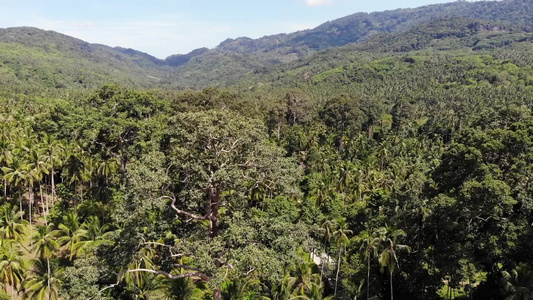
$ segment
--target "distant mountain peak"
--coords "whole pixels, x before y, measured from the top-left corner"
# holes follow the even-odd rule
[[[50,86],[71,86],[78,83],[88,87],[104,82],[152,85],[146,78],[157,78],[156,84],[170,84],[185,87],[202,87],[208,85],[222,85],[234,83],[251,74],[264,73],[277,66],[312,57],[318,53],[352,46],[353,51],[410,51],[424,48],[440,39],[460,38],[482,31],[490,31],[496,33],[533,30],[533,0],[505,0],[503,1],[452,2],[409,9],[401,9],[369,13],[357,13],[324,23],[315,28],[287,34],[283,33],[255,39],[244,37],[226,39],[213,49],[199,48],[186,54],[172,55],[162,60],[143,52],[132,49],[93,44],[52,31],[47,31],[32,27],[23,27],[0,29],[0,61],[6,62],[3,66],[14,70],[1,76],[7,76],[6,82],[24,80],[36,85],[45,83]]]

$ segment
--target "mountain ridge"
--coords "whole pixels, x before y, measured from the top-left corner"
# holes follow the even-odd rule
[[[506,0],[486,2],[455,2],[431,5],[408,9],[400,9],[369,13],[357,13],[323,23],[315,28],[287,34],[283,33],[255,39],[245,37],[224,40],[214,49],[200,48],[185,54],[177,54],[161,59],[137,50],[91,43],[59,33],[30,27],[20,27],[0,29],[0,66],[5,68],[0,74],[0,83],[16,84],[22,82],[56,88],[79,86],[90,88],[111,82],[125,85],[146,87],[199,88],[207,86],[226,86],[238,82],[250,74],[266,72],[276,66],[290,63],[324,51],[357,45],[358,51],[384,48],[378,44],[385,39],[393,39],[407,32],[426,43],[431,39],[431,29],[424,29],[417,33],[417,29],[442,20],[457,20],[461,26],[472,26],[462,19],[476,20],[484,26],[527,32],[533,31],[533,0]],[[400,41],[395,41],[400,52],[402,47],[405,51],[416,50],[424,45],[401,45]],[[450,35],[454,30],[461,34],[477,34],[461,32],[462,28],[449,28],[445,25],[443,30]]]

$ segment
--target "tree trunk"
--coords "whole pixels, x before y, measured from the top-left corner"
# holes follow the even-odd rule
[[[32,235],[33,237],[32,230],[32,211],[33,193],[33,188],[30,182],[29,187],[29,206],[28,204],[29,210],[29,220],[30,238],[30,247],[32,247]]]
[[[338,279],[340,269],[341,257],[342,252],[342,248],[340,248],[339,251],[339,255],[337,269],[335,283],[334,295],[336,298],[337,293]]]
[[[51,276],[50,261],[48,257],[47,259],[47,270],[48,276],[47,280],[48,288],[48,300],[51,300]]]
[[[210,230],[209,237],[214,238],[219,235],[219,231],[218,224],[220,203],[221,189],[218,182],[215,187],[211,186],[209,189],[209,205],[208,210],[209,214]],[[213,296],[213,300],[222,300],[222,296],[221,289],[217,288],[214,292]],[[215,264],[217,269],[221,267],[222,263],[218,259],[218,254],[215,254]]]
[[[341,134],[339,138],[339,147],[338,152],[339,150],[339,155],[342,156],[343,154],[344,145],[343,136],[345,135]]]
[[[23,220],[23,212],[22,199],[22,195],[19,195],[19,200],[20,216],[22,222]]]
[[[213,299],[216,300],[222,300],[221,289],[216,289],[214,292]]]
[[[323,277],[324,265],[325,264],[323,260],[323,257],[324,256],[320,255],[321,271],[321,281]],[[327,241],[325,241],[324,246],[324,253],[327,257]]]
[[[52,205],[54,204],[55,196],[55,189],[54,172],[54,168],[52,163],[51,170],[51,186],[52,192],[51,190],[52,198]],[[47,213],[49,213],[48,208],[47,209]]]
[[[215,188],[211,187],[209,190],[209,205],[208,209],[210,216],[209,215],[210,227],[210,235],[209,233],[210,238],[216,238],[219,234],[218,222],[219,216],[220,202],[221,188],[217,185]]]
[[[78,196],[77,194],[78,186],[76,185],[78,185],[76,182],[74,189],[74,212],[77,213],[77,205],[78,201],[77,196]]]
[[[371,251],[367,250],[367,256],[368,254],[367,261],[367,299],[371,298],[369,296],[370,276],[370,252]]]
[[[34,198],[33,201],[34,199],[33,204],[34,202],[34,212],[37,216],[38,215],[40,214],[40,210],[38,202],[35,199],[35,194],[33,194]],[[41,201],[42,199],[42,193],[41,195]]]
[[[44,214],[45,225],[48,225],[47,221],[48,205],[48,200],[44,201],[43,195],[42,186],[43,185],[39,184],[40,191],[41,205],[45,206],[45,202],[46,202],[46,206],[43,208]]]
[[[4,198],[6,202],[7,200],[7,179],[4,179]]]
[[[360,170],[359,175],[358,182],[359,202],[363,201],[362,200],[362,173]]]

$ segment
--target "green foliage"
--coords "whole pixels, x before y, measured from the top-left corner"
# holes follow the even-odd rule
[[[32,260],[32,267],[27,279],[24,283],[25,291],[25,297],[38,300],[51,299],[55,300],[59,298],[58,290],[62,282],[57,278],[58,272],[58,266],[55,264],[50,264],[49,260],[43,258]]]
[[[6,290],[32,298],[97,299],[327,299],[335,296],[339,299],[434,299],[459,296],[478,299],[527,299],[531,297],[532,195],[533,152],[531,6],[527,0],[491,2],[457,2],[414,9],[348,16],[308,31],[259,39],[226,40],[219,47],[161,61],[133,50],[91,45],[53,33],[29,28],[0,30],[1,83],[0,109],[0,280]],[[179,91],[174,87],[203,87],[201,91]],[[222,86],[231,83],[231,87],[219,89],[204,86]]]
[[[101,275],[99,269],[99,261],[94,257],[90,258],[84,259],[78,259],[75,261],[73,266],[67,267],[65,269],[61,274],[61,278],[60,279],[62,283],[59,293],[63,299],[92,299],[99,296],[99,287],[98,282]]]

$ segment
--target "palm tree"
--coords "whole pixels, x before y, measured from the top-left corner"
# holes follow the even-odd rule
[[[83,224],[79,224],[76,213],[71,213],[69,217],[64,219],[64,225],[67,226],[72,233],[71,246],[70,248],[71,256],[77,256],[87,254],[102,244],[106,244],[110,243],[108,237],[110,233],[109,231],[110,225],[106,224],[101,225],[99,218],[95,216],[90,216]]]
[[[100,219],[96,216],[90,216],[87,221],[86,221],[81,225],[81,229],[85,230],[87,239],[91,241],[98,241],[103,240],[103,238],[105,234],[109,229],[109,224],[101,224]]]
[[[43,139],[43,158],[45,162],[49,166],[50,170],[50,181],[51,187],[52,205],[55,201],[55,181],[54,177],[55,173],[55,168],[61,166],[62,162],[62,156],[64,151],[64,147],[58,142],[54,140],[50,135],[46,134]],[[48,202],[46,200],[47,210],[47,214],[49,213]]]
[[[52,224],[47,226],[38,226],[36,234],[32,238],[33,242],[35,243],[32,249],[38,257],[43,258],[52,258],[56,250],[58,249],[59,245],[56,239],[57,234],[58,236],[58,231],[53,230]]]
[[[367,230],[361,232],[356,238],[356,242],[361,245],[360,250],[364,257],[366,258],[367,262],[367,299],[370,299],[369,292],[370,294],[370,264],[372,256],[377,256],[377,252],[379,245],[380,239],[374,236],[374,234]]]
[[[76,242],[72,246],[71,251],[71,255],[77,255],[84,254],[90,252],[95,249],[101,245],[113,243],[108,239],[109,233],[109,224],[105,224],[101,225],[100,219],[96,216],[90,216],[86,222],[84,222],[76,232]]]
[[[28,299],[37,300],[55,300],[59,299],[58,294],[58,290],[61,283],[54,275],[56,268],[51,268],[50,265],[49,259],[44,259],[43,257],[33,260],[33,265],[30,273],[24,285],[25,289],[24,297]]]
[[[327,255],[327,244],[330,240],[331,239],[332,229],[336,226],[336,222],[328,219],[325,219],[322,224],[321,226],[324,231],[324,253],[326,257],[325,259],[328,260],[329,258]],[[324,264],[325,266],[324,259],[324,258],[321,254],[320,258],[321,268],[321,278],[323,278]]]
[[[133,273],[127,272],[123,275],[125,276],[125,281],[128,285],[133,286],[135,298],[145,299],[147,294],[151,291],[163,288],[162,282],[158,280],[156,275],[143,272],[135,272]],[[143,247],[134,256],[127,269],[151,269],[155,266],[152,260],[154,257],[156,252],[154,248],[148,247]]]
[[[330,296],[324,297],[324,286],[323,282],[321,280],[317,281],[314,281],[309,284],[306,294],[302,295],[294,296],[289,299],[294,299],[313,300],[330,300],[335,299],[334,296]]]
[[[40,267],[42,260],[46,260],[47,272],[46,282],[48,285],[48,299],[50,300],[54,292],[52,290],[52,277],[50,264],[50,260],[53,256],[55,251],[59,248],[59,245],[55,238],[58,232],[53,230],[52,225],[46,226],[39,226],[37,234],[32,237],[32,239],[35,243],[32,250],[36,252],[37,257],[40,257],[37,261],[37,266]]]
[[[30,154],[28,161],[30,162],[30,166],[31,172],[35,180],[38,184],[40,193],[41,205],[45,206],[43,195],[42,184],[44,174],[49,174],[51,166],[47,161],[46,157],[42,153],[42,149],[33,149]],[[48,211],[48,203],[46,200],[46,207],[42,210],[44,210],[45,223],[47,224],[47,218],[46,218]],[[38,207],[36,205],[36,210]]]
[[[0,169],[4,167],[7,167],[8,161],[10,161],[12,157],[11,148],[12,145],[9,143],[7,139],[1,137],[0,142]],[[7,183],[8,183],[7,179],[2,176],[4,181],[4,188],[3,195],[4,193],[4,198],[7,202]]]
[[[323,172],[314,172],[307,176],[309,183],[310,190],[309,195],[314,201],[317,207],[321,205],[321,204],[327,196],[329,192],[327,189],[330,184],[329,184],[331,177],[329,173]]]
[[[20,219],[21,212],[17,212],[16,207],[9,204],[4,204],[0,209],[0,239],[7,240],[12,240],[16,241],[20,243],[24,239],[25,233],[25,226],[27,221]]]
[[[7,293],[7,287],[9,286],[11,290],[11,299],[14,299],[14,293],[17,288],[21,283],[23,279],[23,275],[25,270],[24,262],[22,258],[23,254],[18,245],[11,241],[4,240],[0,240],[0,280],[5,286]]]
[[[381,241],[384,245],[383,250],[379,256],[379,260],[381,267],[381,271],[383,272],[385,267],[389,270],[390,284],[391,300],[393,300],[393,274],[395,270],[399,265],[397,257],[397,250],[405,250],[410,251],[409,247],[405,245],[397,244],[398,238],[406,236],[406,234],[403,230],[388,226],[384,228],[380,228],[377,232],[379,236]]]
[[[144,272],[136,274],[136,282],[128,282],[128,284],[133,285],[134,295],[134,299],[145,300],[151,299],[150,294],[156,291],[161,290],[165,288],[164,286],[165,282],[161,279],[162,275],[156,275],[149,273]]]
[[[272,290],[272,298],[275,300],[285,300],[290,299],[294,289],[294,286],[296,282],[296,278],[291,276],[289,272],[286,272],[283,279],[281,283],[274,286]]]
[[[80,229],[80,224],[77,213],[71,212],[63,216],[62,221],[58,226],[58,231],[57,235],[58,239],[58,243],[62,246],[63,249],[68,250],[70,257],[70,261],[74,257],[76,253],[73,249],[81,247],[76,245],[80,242],[84,242],[80,240],[83,236],[83,233]]]
[[[69,151],[68,157],[65,163],[64,169],[69,179],[69,183],[74,184],[74,191],[76,195],[79,186],[80,188],[79,196],[82,201],[83,195],[83,183],[87,181],[89,178],[90,173],[83,150],[78,144],[73,147]],[[74,208],[76,212],[78,199],[75,197]]]
[[[26,173],[25,180],[28,185],[29,197],[29,212],[30,232],[31,237],[32,235],[32,206],[34,202],[34,186],[35,182],[41,182],[43,173],[48,173],[46,168],[47,166],[39,153],[36,149],[32,149],[28,152],[27,159],[28,162],[27,167],[28,172]],[[42,193],[41,196],[42,199]]]
[[[343,218],[339,218],[337,222],[338,224],[338,228],[335,232],[334,235],[336,236],[337,240],[337,244],[339,251],[339,255],[337,267],[336,278],[335,283],[334,296],[338,295],[337,294],[338,278],[340,270],[342,251],[346,249],[346,247],[349,242],[348,234],[352,234],[352,231],[348,229],[348,226],[345,219]]]
[[[96,163],[96,170],[97,174],[105,179],[105,183],[108,184],[109,180],[118,169],[119,168],[118,164],[115,160],[111,159],[109,160],[102,160]]]
[[[20,187],[24,183],[27,178],[29,172],[28,167],[24,161],[18,156],[13,156],[8,162],[8,167],[1,167],[4,174],[4,179],[11,183],[16,187]],[[23,219],[22,196],[23,195],[19,195],[19,200],[20,216],[21,220]]]
[[[302,299],[319,300],[330,299],[331,297],[323,298],[323,290],[324,286],[320,274],[314,272],[314,264],[309,262],[303,262],[298,264],[294,267],[290,268],[290,272],[286,272],[283,279],[280,284],[274,286],[271,293],[273,300],[289,300]],[[291,277],[291,271],[295,275]]]
[[[294,274],[295,282],[295,288],[293,294],[304,295],[307,291],[311,284],[311,282],[319,280],[316,275],[313,271],[313,266],[316,266],[312,263],[307,262],[303,262],[296,265],[292,270]]]
[[[170,279],[166,277],[159,279],[164,282],[164,286],[163,291],[165,295],[165,299],[172,300],[199,300],[204,299],[204,293],[201,289],[197,288],[192,279],[188,278]]]
[[[236,278],[223,284],[223,289],[226,295],[231,299],[240,300],[244,300],[254,298],[256,298],[252,291],[251,286],[260,286],[261,284],[260,280],[256,278],[255,279],[247,278]]]
[[[533,299],[533,271],[527,264],[521,263],[514,269],[510,272],[504,271],[502,273],[502,278],[500,281],[500,285],[508,297],[504,299],[515,300],[520,300]]]
[[[115,160],[111,159],[107,160],[102,159],[102,160],[95,162],[95,177],[98,183],[93,189],[93,195],[103,203],[104,207],[108,204],[111,198],[112,194],[109,188],[111,184],[114,180],[113,178],[119,168],[119,164]],[[102,217],[104,217],[105,210],[102,208]]]

